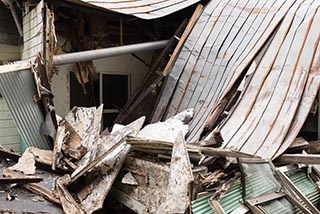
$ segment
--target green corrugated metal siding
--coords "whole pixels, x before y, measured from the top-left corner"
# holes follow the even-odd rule
[[[20,137],[17,129],[9,112],[8,107],[3,98],[1,96],[0,99],[0,145],[6,149],[8,150],[12,150],[19,151],[20,147]]]
[[[309,179],[304,171],[300,169],[299,169],[286,173],[289,178],[297,187],[313,204],[317,205],[320,200],[320,192],[315,184]],[[220,203],[225,212],[226,213],[230,213],[239,206],[243,202],[241,190],[241,185],[240,181],[236,181],[220,201]],[[250,177],[251,183],[250,185],[256,187],[255,189],[260,191],[255,192],[255,194],[252,192],[248,192],[248,198],[254,197],[258,195],[262,195],[271,191],[274,187],[267,178],[264,174],[259,174]],[[209,204],[208,201],[213,194],[208,195],[193,201],[192,204],[192,212],[195,214],[214,213]],[[290,210],[289,206],[293,206],[284,198],[262,206],[271,213],[276,213],[283,214]],[[295,213],[299,213],[296,207],[295,209],[294,208]]]

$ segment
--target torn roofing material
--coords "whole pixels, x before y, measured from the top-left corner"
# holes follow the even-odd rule
[[[37,94],[37,91],[35,86],[33,77],[31,71],[31,64],[28,69],[26,64],[15,64],[13,65],[5,65],[0,67],[0,93],[4,98],[9,108],[11,114],[14,120],[20,135],[21,135],[23,143],[24,143],[29,147],[35,147],[43,149],[50,149],[51,147],[50,143],[48,138],[40,133],[40,125],[44,122],[44,118],[42,110],[37,103],[33,100],[33,96]]]
[[[232,148],[243,152],[260,156],[264,158],[274,158],[281,154],[292,142],[300,130],[307,116],[319,88],[320,81],[319,56],[319,30],[316,23],[320,20],[319,11],[319,1],[302,0],[298,1],[285,1],[281,0],[267,1],[248,0],[244,1],[231,0],[221,1],[214,0],[209,2],[192,30],[174,64],[165,83],[158,103],[155,108],[152,122],[167,118],[187,108],[195,108],[195,115],[190,124],[190,129],[187,142],[198,142],[204,133],[205,127],[211,129],[222,115],[225,109],[244,77],[251,72],[252,76],[247,82],[239,100],[228,114],[228,118],[215,129],[221,130],[225,148]],[[210,140],[212,133],[205,139]]]
[[[125,0],[118,1],[110,0],[65,0],[71,2],[78,4],[85,3],[85,5],[93,6],[109,10],[128,15],[131,15],[143,19],[147,19],[147,20],[159,18],[176,12],[192,5],[200,1],[201,0],[159,0],[155,1],[143,0],[129,0],[131,1]]]
[[[272,34],[292,4],[287,1],[267,1],[269,2],[251,0],[247,1],[218,1],[212,0],[205,8],[187,39],[171,70],[166,83],[158,106],[153,117],[153,122],[162,118],[167,118],[187,108],[195,108],[195,114],[194,118],[191,122],[191,130],[187,141],[197,141],[204,126],[206,120],[212,111],[213,105],[217,103],[218,99],[233,77],[243,71],[246,66],[258,52]]]
[[[311,108],[314,99],[319,89],[319,79],[320,71],[319,66],[320,54],[319,39],[320,31],[317,24],[320,19],[319,2],[305,1],[299,3],[296,9],[294,5],[285,18],[257,68],[250,82],[241,99],[230,116],[220,128],[225,141],[225,147],[231,147],[236,148],[240,151],[246,152],[266,158],[274,158],[282,153],[293,141],[298,134]]]

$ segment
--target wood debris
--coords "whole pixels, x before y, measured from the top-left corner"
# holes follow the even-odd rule
[[[20,200],[23,205],[27,197],[24,190],[33,193],[31,201],[36,208],[37,204],[54,205],[52,213],[83,214],[103,213],[111,197],[137,214],[174,213],[280,213],[285,212],[320,213],[320,140],[301,132],[310,111],[319,117],[319,103],[315,102],[319,93],[320,79],[320,47],[319,38],[320,2],[309,0],[286,1],[282,0],[261,1],[257,0],[202,1],[206,6],[198,5],[189,20],[184,19],[152,66],[135,53],[128,52],[151,69],[135,93],[121,110],[117,105],[107,107],[102,104],[104,87],[100,85],[99,102],[94,96],[92,107],[73,107],[64,117],[58,120],[54,108],[50,82],[54,74],[54,59],[62,59],[68,55],[54,56],[55,52],[73,52],[91,49],[90,53],[95,53],[119,40],[119,46],[125,46],[125,37],[139,38],[138,30],[125,31],[125,25],[134,23],[128,17],[111,13],[110,26],[97,14],[87,14],[63,7],[71,2],[59,3],[48,1],[52,8],[42,1],[32,11],[43,10],[41,36],[42,53],[36,53],[35,62],[27,65],[4,66],[0,73],[0,92],[9,102],[11,112],[22,137],[31,145],[40,143],[46,150],[30,147],[21,155],[0,150],[0,195],[0,213],[21,213],[13,204]],[[70,53],[74,63],[70,68],[80,84],[84,95],[90,95],[87,85],[105,73],[95,68],[95,62],[85,56],[88,52]],[[112,130],[102,130],[106,114],[118,114],[116,121],[126,124],[113,124]],[[55,23],[67,41],[56,50]],[[11,85],[12,79],[21,77],[13,74],[29,74],[21,81]],[[24,91],[22,85],[28,81],[35,84],[35,88]],[[142,34],[155,40],[159,36],[147,31]],[[38,120],[28,124],[36,116],[30,116],[33,110],[37,110]],[[20,99],[17,103],[12,93],[16,88]],[[53,10],[57,10],[59,19],[55,21]],[[83,3],[80,10],[90,10]],[[24,94],[29,94],[23,104]],[[131,82],[126,87],[131,89]]]

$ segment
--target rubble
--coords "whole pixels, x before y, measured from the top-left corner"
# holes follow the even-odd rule
[[[231,214],[258,213],[320,213],[320,141],[300,132],[311,110],[319,117],[319,103],[315,102],[320,86],[320,49],[319,38],[320,2],[308,0],[290,1],[281,0],[267,1],[228,1],[210,0],[205,6],[199,5],[188,22],[184,21],[169,40],[125,46],[121,35],[121,47],[112,47],[54,56],[55,38],[53,13],[43,1],[35,7],[36,12],[42,10],[50,16],[43,28],[46,37],[44,58],[38,52],[34,62],[0,66],[0,92],[8,102],[10,110],[20,134],[28,147],[22,155],[0,149],[0,213],[47,213],[88,214],[109,212],[104,209],[110,197],[138,214],[205,213]],[[72,69],[81,84],[84,93],[88,93],[85,85],[98,75],[93,61],[100,52],[103,56],[116,55],[123,51],[128,54],[133,46],[137,50],[163,47],[165,43],[169,45],[162,51],[137,91],[119,113],[118,108],[110,111],[118,113],[116,121],[127,121],[102,130],[106,110],[103,104],[89,107],[75,106],[62,118],[56,115],[50,83],[55,65],[74,62]],[[74,40],[71,46],[80,50],[90,47],[91,42],[79,40],[78,36],[83,36],[85,30],[80,28],[70,34]],[[80,15],[74,21],[80,26],[85,19]],[[147,17],[158,14],[139,12]],[[165,4],[165,8],[173,7]],[[120,27],[123,32],[121,18]],[[16,80],[22,84],[14,84]]]

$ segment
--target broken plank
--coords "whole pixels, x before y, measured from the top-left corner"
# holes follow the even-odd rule
[[[194,180],[188,154],[186,147],[186,142],[185,142],[183,133],[180,131],[177,138],[175,144],[174,142],[173,148],[170,166],[169,182],[168,184],[166,198],[164,202],[162,203],[157,211],[158,214],[166,213],[170,214],[171,213],[185,213],[188,207],[191,202],[189,197],[191,194],[188,187],[190,183]],[[179,198],[179,200],[175,199]]]
[[[216,148],[206,147],[190,144],[186,144],[187,150],[190,152],[200,152],[205,155],[210,156],[234,157],[246,157],[250,158],[251,157],[256,157],[253,155],[244,153],[232,150],[233,149],[228,149]],[[164,147],[164,148],[173,146],[173,142],[168,142],[152,140],[145,139],[139,138],[127,138],[126,141],[134,146],[145,145],[153,145],[155,146],[160,145],[159,148]]]
[[[90,191],[81,202],[82,205],[86,213],[90,214],[102,208],[104,201],[110,190],[116,178],[119,173],[122,166],[130,149],[131,145],[127,144],[123,139],[129,134],[135,136],[141,128],[146,117],[142,117],[128,125],[109,135],[99,144],[98,151],[98,156],[100,160],[94,165],[95,169],[89,172],[84,178]],[[100,157],[104,157],[101,160]]]
[[[111,192],[110,190],[110,195],[118,201],[120,202],[131,209],[135,212],[139,214],[144,214],[148,212],[148,210],[143,204],[131,197],[127,194],[115,187],[112,187]]]
[[[194,12],[187,25],[185,30],[180,38],[178,43],[168,62],[165,67],[162,73],[164,77],[165,76],[168,74],[168,73],[176,57],[185,41],[187,37],[190,33],[194,26],[202,11],[203,7],[201,4],[198,4],[197,7]]]
[[[14,177],[3,177],[5,178],[0,178],[0,185],[5,184],[20,184],[37,183],[43,181],[43,178],[35,177],[22,177],[18,178]]]
[[[67,174],[57,179],[56,184],[56,189],[59,195],[60,200],[64,211],[66,214],[86,214],[81,205],[77,203],[70,193],[67,189],[65,185],[66,184],[70,182],[70,176]]]
[[[99,163],[108,155],[113,151],[120,145],[127,135],[134,133],[136,133],[137,128],[141,128],[144,122],[145,118],[146,117],[142,117],[120,130],[114,133],[107,136],[107,140],[109,145],[111,145],[111,147],[102,154],[98,156],[98,157],[83,168],[81,170],[77,171],[76,171],[72,174],[70,183],[72,183],[75,181],[87,172],[93,168]]]
[[[28,184],[22,184],[21,186],[30,191],[43,197],[53,203],[56,204],[60,205],[60,200],[56,193],[49,189],[39,184],[30,183]],[[21,178],[25,177],[19,173],[13,171],[8,169],[6,169],[3,171],[3,175],[7,177],[12,177],[16,178],[23,177]]]
[[[292,164],[320,164],[320,154],[281,154],[276,160],[275,158],[275,162],[279,163]]]

